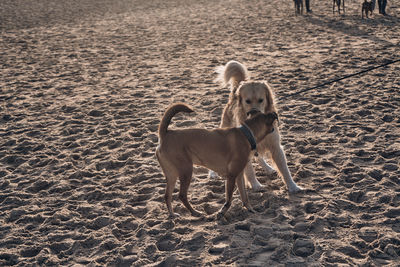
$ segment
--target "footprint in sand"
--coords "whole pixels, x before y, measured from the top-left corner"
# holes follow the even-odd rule
[[[227,236],[217,236],[210,241],[212,241],[212,245],[208,250],[210,254],[217,255],[223,253],[225,249],[229,246],[229,237]]]
[[[171,251],[175,250],[178,245],[180,244],[181,240],[180,238],[172,234],[167,234],[158,238],[157,242],[156,243],[157,249],[161,251]]]
[[[292,250],[294,255],[300,256],[303,257],[307,257],[313,254],[315,250],[315,246],[313,241],[309,239],[296,239],[296,241],[294,242]]]

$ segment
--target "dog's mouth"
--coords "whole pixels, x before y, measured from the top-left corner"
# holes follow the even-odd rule
[[[251,110],[247,112],[247,117],[250,118],[251,118],[255,115],[261,112],[261,111],[255,108],[252,108]]]

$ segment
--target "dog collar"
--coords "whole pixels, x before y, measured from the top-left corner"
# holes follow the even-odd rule
[[[255,150],[256,148],[257,147],[255,138],[253,133],[249,127],[245,124],[242,124],[239,128],[244,135],[245,135],[251,146],[251,150]]]

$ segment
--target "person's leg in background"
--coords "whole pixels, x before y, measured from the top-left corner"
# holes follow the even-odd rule
[[[382,14],[382,0],[378,0],[378,4],[379,14]]]
[[[387,3],[387,0],[382,0],[382,13],[380,14],[386,15],[386,11],[385,11]]]
[[[310,8],[310,0],[305,0],[306,9],[307,13],[312,12],[312,10]]]

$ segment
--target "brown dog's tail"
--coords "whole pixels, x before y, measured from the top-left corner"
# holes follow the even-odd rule
[[[167,108],[160,123],[158,131],[160,140],[162,140],[167,132],[169,124],[170,124],[171,120],[177,113],[182,112],[191,113],[195,111],[192,108],[187,105],[183,103],[176,103]]]
[[[228,62],[225,66],[219,66],[216,70],[218,74],[217,81],[221,81],[225,87],[228,83],[231,83],[231,92],[235,93],[236,90],[241,82],[249,79],[249,75],[245,66],[239,62],[237,61],[233,61],[233,60]]]

